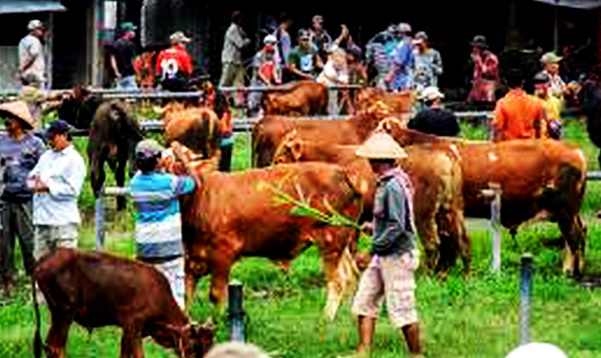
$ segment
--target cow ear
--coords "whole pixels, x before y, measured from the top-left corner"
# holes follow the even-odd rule
[[[299,161],[302,155],[302,148],[303,146],[301,141],[299,140],[294,140],[293,142],[289,143],[289,145],[288,146],[295,161]]]

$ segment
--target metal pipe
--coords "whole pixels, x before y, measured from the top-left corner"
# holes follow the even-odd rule
[[[235,342],[245,342],[245,335],[244,318],[245,314],[243,304],[243,285],[237,281],[232,281],[228,287],[228,312],[230,327],[230,341]]]
[[[521,259],[520,282],[520,307],[519,326],[520,346],[529,343],[529,314],[531,303],[531,298],[533,282],[533,260],[532,255],[527,253],[523,255]]]
[[[104,246],[105,238],[105,218],[106,212],[104,202],[104,195],[100,194],[96,199],[95,204],[95,222],[96,250],[103,250]]]

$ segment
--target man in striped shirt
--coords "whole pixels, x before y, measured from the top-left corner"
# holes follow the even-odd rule
[[[194,192],[196,188],[196,181],[190,176],[177,176],[159,171],[157,167],[163,149],[155,140],[143,140],[136,146],[136,164],[138,171],[131,181],[131,192],[136,209],[135,220],[136,224],[135,233],[135,250],[137,259],[152,264],[164,274],[169,281],[174,298],[181,308],[184,309],[184,266],[180,206],[178,196]]]

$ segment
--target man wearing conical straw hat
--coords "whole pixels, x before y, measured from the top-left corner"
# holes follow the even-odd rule
[[[4,103],[0,105],[0,117],[4,119],[6,134],[0,134],[0,203],[2,207],[0,219],[2,230],[0,238],[0,276],[5,294],[10,295],[15,283],[14,248],[16,239],[18,237],[23,258],[23,265],[28,275],[32,273],[34,261],[33,255],[34,235],[32,216],[32,193],[26,185],[26,178],[35,165],[45,149],[42,140],[30,133],[35,126],[35,122],[32,117],[26,103],[22,101]]]
[[[422,347],[414,293],[415,285],[413,273],[418,265],[412,205],[412,186],[409,178],[395,163],[396,159],[407,157],[406,153],[394,140],[391,136],[383,132],[376,132],[356,151],[357,155],[368,159],[373,170],[378,177],[377,189],[374,206],[374,219],[371,251],[372,257],[369,265],[363,274],[353,304],[352,313],[357,316],[357,324],[360,341],[356,349],[360,356],[369,353],[376,321],[381,303],[385,299],[392,324],[403,332],[411,357],[419,357],[422,353]]]

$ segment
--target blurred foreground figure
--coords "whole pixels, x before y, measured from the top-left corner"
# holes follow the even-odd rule
[[[569,358],[560,349],[555,346],[551,344],[545,343],[528,343],[530,344],[523,345],[519,347],[514,350],[508,355],[504,358]]]

